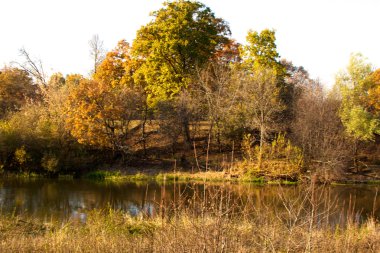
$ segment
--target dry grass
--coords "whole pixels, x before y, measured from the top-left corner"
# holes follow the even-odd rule
[[[272,210],[264,205],[240,205],[225,191],[221,191],[210,198],[203,200],[201,191],[195,194],[192,202],[187,204],[180,201],[173,203],[172,208],[161,208],[152,216],[141,215],[137,217],[133,217],[123,212],[110,209],[104,210],[96,210],[89,212],[85,223],[74,221],[45,223],[35,220],[18,217],[0,215],[0,252],[267,252],[380,252],[380,224],[371,218],[362,223],[355,222],[354,218],[350,216],[345,224],[331,225],[328,220],[328,214],[318,213],[319,199],[313,195],[313,191],[290,203],[284,198],[282,209]]]
[[[311,249],[308,245],[310,237],[308,226],[300,226],[290,229],[287,225],[276,219],[251,222],[243,220],[228,219],[215,216],[211,217],[196,218],[183,215],[173,220],[160,219],[140,220],[119,213],[105,214],[94,212],[89,217],[89,221],[83,225],[72,222],[64,224],[43,224],[33,221],[20,222],[18,218],[12,219],[1,217],[0,252],[7,252],[262,252],[266,251],[277,252],[305,252],[309,251],[318,252],[378,252],[380,248],[380,241],[379,224],[371,220],[361,225],[351,224],[344,229],[313,229]]]

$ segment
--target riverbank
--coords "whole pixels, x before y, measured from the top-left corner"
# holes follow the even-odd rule
[[[98,170],[89,173],[85,175],[85,178],[90,179],[96,180],[117,181],[154,181],[162,183],[163,182],[245,182],[258,183],[273,182],[271,181],[266,181],[264,177],[245,177],[247,176],[240,177],[236,175],[231,175],[227,173],[214,171],[200,172],[190,173],[192,172],[164,172],[156,173],[142,172],[138,172],[134,174],[126,174],[119,171],[114,171]],[[291,183],[292,182],[283,180],[283,182]]]
[[[271,215],[249,216],[235,215],[230,211],[221,212],[222,210],[207,211],[198,215],[193,210],[189,211],[180,210],[170,215],[166,213],[160,213],[154,218],[149,218],[144,216],[132,217],[124,213],[111,210],[95,210],[88,213],[85,223],[75,220],[70,220],[63,223],[53,222],[43,222],[18,216],[7,216],[0,214],[0,252],[7,252],[172,252],[267,252],[378,252],[380,248],[380,224],[372,219],[359,223],[348,220],[345,226],[332,226],[326,223],[314,224],[312,215],[301,219],[294,213],[281,213],[278,217]]]
[[[320,181],[313,179],[313,177],[309,175],[302,175],[299,179],[295,180],[292,178],[280,178],[260,176],[256,177],[251,175],[245,175],[233,174],[222,171],[200,171],[196,172],[166,171],[157,171],[149,169],[134,169],[130,170],[129,169],[119,170],[112,169],[110,170],[104,169],[91,171],[81,176],[82,179],[111,182],[156,182],[161,184],[164,183],[185,183],[189,182],[202,183],[209,183],[213,182],[218,183],[228,183],[226,182],[239,183],[266,184],[295,185],[296,184],[309,184],[312,182],[319,184],[344,185],[371,184],[376,185],[380,185],[380,177],[369,176],[358,174],[353,174],[340,179],[334,179],[327,181]],[[50,178],[49,176],[33,173],[25,173],[9,174],[10,173],[1,175],[2,177],[15,178]],[[68,180],[76,178],[73,174],[63,174],[53,177],[59,179]]]
[[[117,170],[113,169],[105,169],[92,171],[84,175],[84,178],[93,180],[137,182],[150,182],[154,181],[159,183],[168,182],[168,183],[175,182],[183,183],[186,182],[226,182],[243,183],[266,184],[287,184],[285,185],[304,183],[308,184],[312,182],[322,184],[348,185],[353,184],[380,184],[380,176],[378,171],[371,171],[371,173],[347,173],[343,176],[339,178],[331,178],[327,181],[322,180],[316,176],[308,173],[301,174],[298,178],[290,177],[276,177],[253,174],[232,173],[225,171],[199,171],[195,172],[166,170],[136,169],[132,169]]]

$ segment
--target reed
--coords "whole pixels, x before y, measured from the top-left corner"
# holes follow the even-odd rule
[[[203,191],[193,192],[191,198],[183,198],[180,193],[176,200],[157,209],[153,216],[142,213],[133,217],[127,213],[109,208],[102,210],[95,210],[89,211],[85,222],[70,220],[64,222],[52,221],[48,223],[26,217],[0,214],[0,252],[263,252],[267,251],[274,252],[378,252],[380,248],[380,223],[372,218],[362,222],[356,221],[354,213],[343,223],[333,225],[329,220],[330,212],[319,213],[319,205],[333,205],[333,200],[327,200],[320,196],[310,187],[305,194],[300,195],[298,199],[290,201],[279,193],[283,206],[277,210],[271,210],[262,203],[251,204],[249,199],[243,201],[232,197],[230,192],[223,190],[206,195],[207,187]]]

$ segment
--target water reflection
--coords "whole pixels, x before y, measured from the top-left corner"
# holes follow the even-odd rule
[[[377,197],[378,186],[361,185],[349,186],[319,186],[313,190],[304,186],[268,186],[225,184],[178,184],[160,185],[155,183],[147,184],[121,183],[102,183],[80,180],[28,180],[0,179],[0,207],[2,213],[11,214],[26,214],[43,220],[57,219],[62,220],[73,219],[85,222],[87,212],[94,209],[100,209],[111,208],[125,211],[135,216],[140,215],[154,216],[162,212],[172,212],[178,209],[188,209],[194,212],[201,212],[206,208],[220,208],[220,204],[224,209],[237,213],[241,212],[250,213],[256,212],[271,213],[281,218],[281,212],[293,212],[308,215],[312,209],[316,212],[316,223],[323,217],[329,219],[332,224],[345,222],[348,217],[354,217],[359,221],[373,215],[379,219],[380,202]]]

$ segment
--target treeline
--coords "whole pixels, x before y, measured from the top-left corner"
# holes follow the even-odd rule
[[[0,73],[0,167],[6,171],[37,172],[52,174],[80,171],[98,164],[127,163],[133,159],[175,158],[183,166],[196,166],[200,169],[222,169],[226,162],[238,172],[256,176],[269,176],[298,178],[302,172],[309,171],[325,180],[341,175],[348,167],[358,169],[369,161],[373,162],[380,157],[375,140],[380,131],[380,70],[374,71],[372,66],[359,54],[353,55],[346,70],[338,74],[333,91],[326,93],[318,80],[311,79],[305,69],[281,58],[277,50],[274,30],[248,31],[246,45],[241,45],[231,38],[231,33],[227,22],[215,16],[209,8],[199,2],[179,0],[165,3],[162,9],[152,13],[152,21],[139,29],[132,45],[122,39],[115,48],[102,57],[101,43],[96,36],[91,45],[95,68],[90,78],[75,74],[64,76],[58,72],[46,80],[42,67],[30,58],[27,52],[23,51],[27,63],[13,67],[4,67]]]

